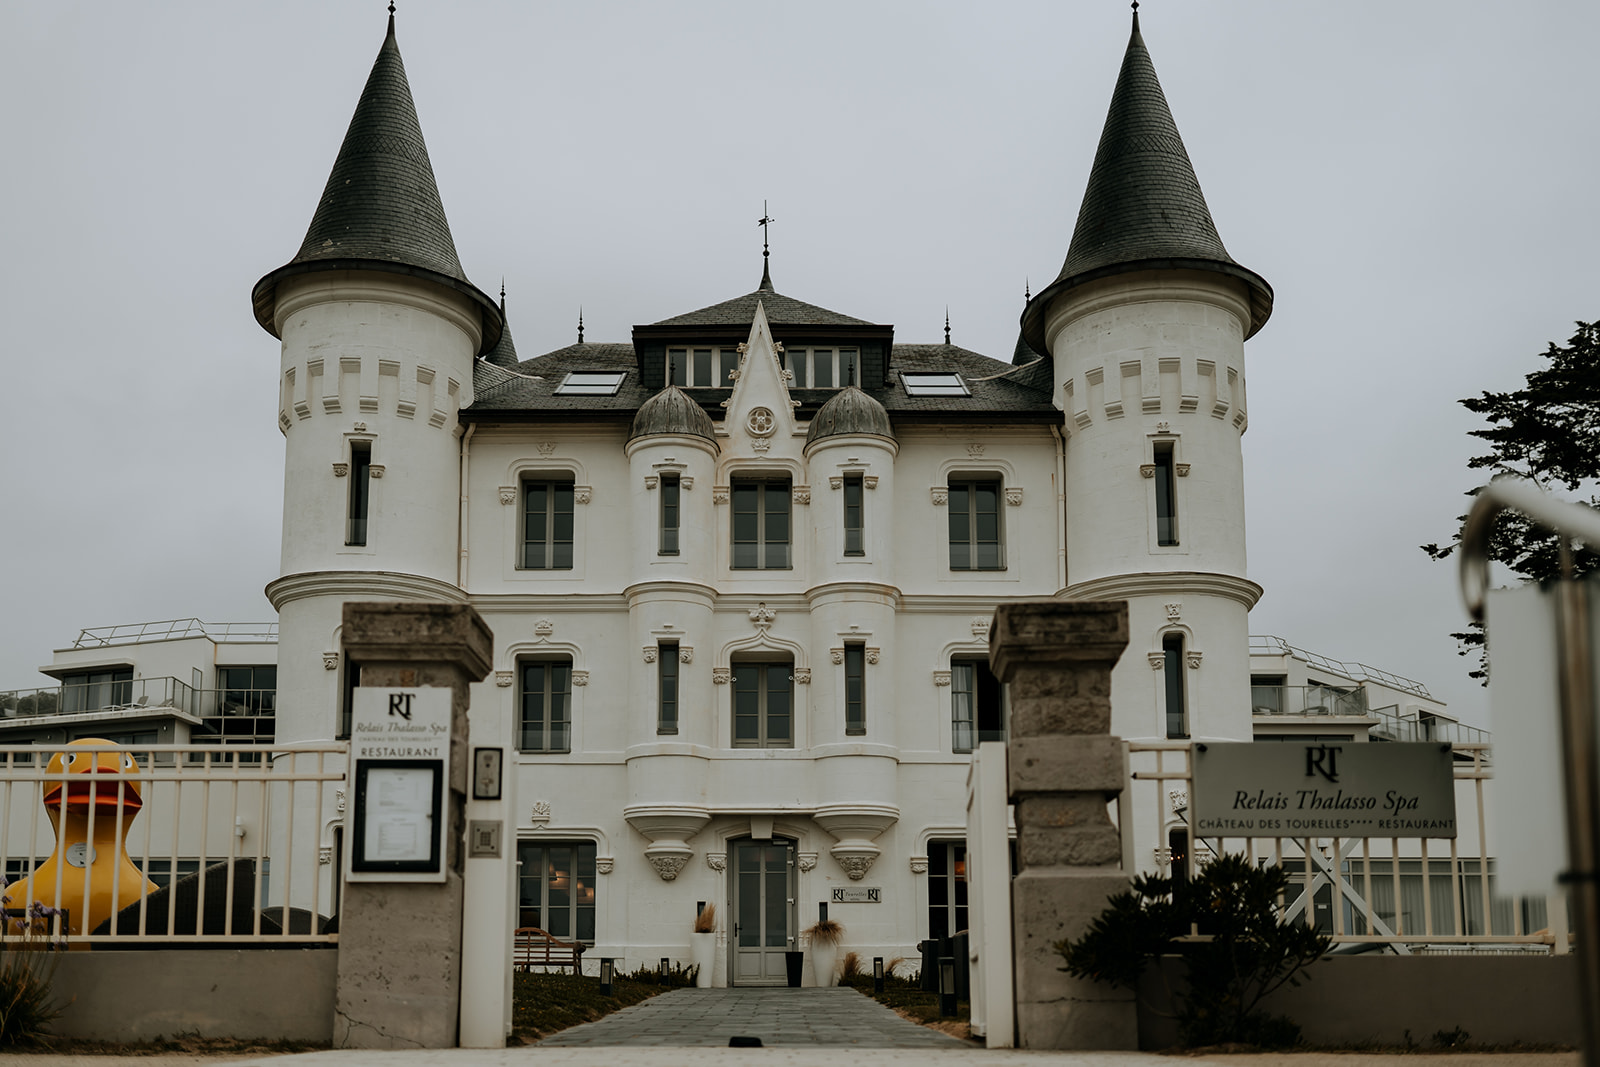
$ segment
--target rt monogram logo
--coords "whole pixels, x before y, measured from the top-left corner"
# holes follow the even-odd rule
[[[1318,773],[1330,783],[1338,783],[1337,756],[1342,750],[1341,746],[1324,745],[1308,746],[1306,750],[1306,766],[1305,777],[1311,777]]]
[[[389,702],[388,712],[389,716],[399,716],[409,722],[412,717],[412,704],[415,694],[405,693],[391,693],[388,698]]]

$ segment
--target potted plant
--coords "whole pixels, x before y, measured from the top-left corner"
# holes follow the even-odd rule
[[[810,940],[814,976],[817,985],[827,987],[834,986],[839,946],[844,934],[844,927],[834,919],[821,919],[805,931]]]
[[[701,988],[710,988],[712,984],[712,976],[715,954],[715,935],[716,911],[714,903],[707,903],[699,912],[693,926],[691,937],[691,960],[697,968],[696,987]]]

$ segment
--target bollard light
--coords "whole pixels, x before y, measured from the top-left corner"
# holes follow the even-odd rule
[[[952,1017],[956,1015],[955,969],[955,960],[951,957],[939,957],[939,994],[940,1014],[944,1017]]]
[[[668,974],[670,963],[669,958],[663,956],[660,960],[660,974],[664,977]]]
[[[605,957],[600,960],[600,993],[604,996],[611,996],[613,992],[614,958]]]
[[[882,957],[874,957],[873,964],[874,992],[880,994],[884,992],[884,962]]]

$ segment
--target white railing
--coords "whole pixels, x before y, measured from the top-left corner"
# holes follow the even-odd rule
[[[278,623],[207,623],[194,617],[82,629],[72,648],[76,649],[97,648],[194,637],[205,637],[216,643],[277,643]]]
[[[119,745],[0,746],[0,848],[8,884],[0,891],[7,917],[0,939],[20,936],[24,910],[44,911],[49,937],[71,943],[208,942],[304,943],[337,941],[328,921],[337,914],[336,827],[340,824],[348,749],[341,743],[300,746]]]
[[[1480,951],[1569,952],[1564,909],[1556,898],[1498,899],[1484,819],[1484,784],[1491,779],[1487,744],[1454,744],[1459,837],[1454,839],[1394,838],[1200,838],[1174,856],[1174,830],[1180,848],[1188,839],[1187,811],[1193,753],[1189,742],[1129,742],[1130,794],[1118,808],[1125,838],[1125,860],[1132,869],[1172,874],[1175,860],[1189,877],[1211,857],[1225,853],[1242,854],[1253,861],[1278,863],[1293,874],[1295,890],[1282,901],[1283,917],[1322,928],[1339,945],[1385,947],[1397,953]],[[1132,834],[1149,833],[1151,811],[1159,813],[1156,839],[1141,849]]]

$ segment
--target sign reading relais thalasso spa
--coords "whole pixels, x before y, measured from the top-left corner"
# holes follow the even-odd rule
[[[1437,743],[1317,742],[1206,743],[1193,746],[1189,823],[1201,837],[1421,837],[1454,838],[1457,834],[1451,746]]]
[[[351,755],[354,798],[347,878],[352,881],[444,881],[444,802],[451,737],[453,691],[448,688],[358,688],[354,691]]]

